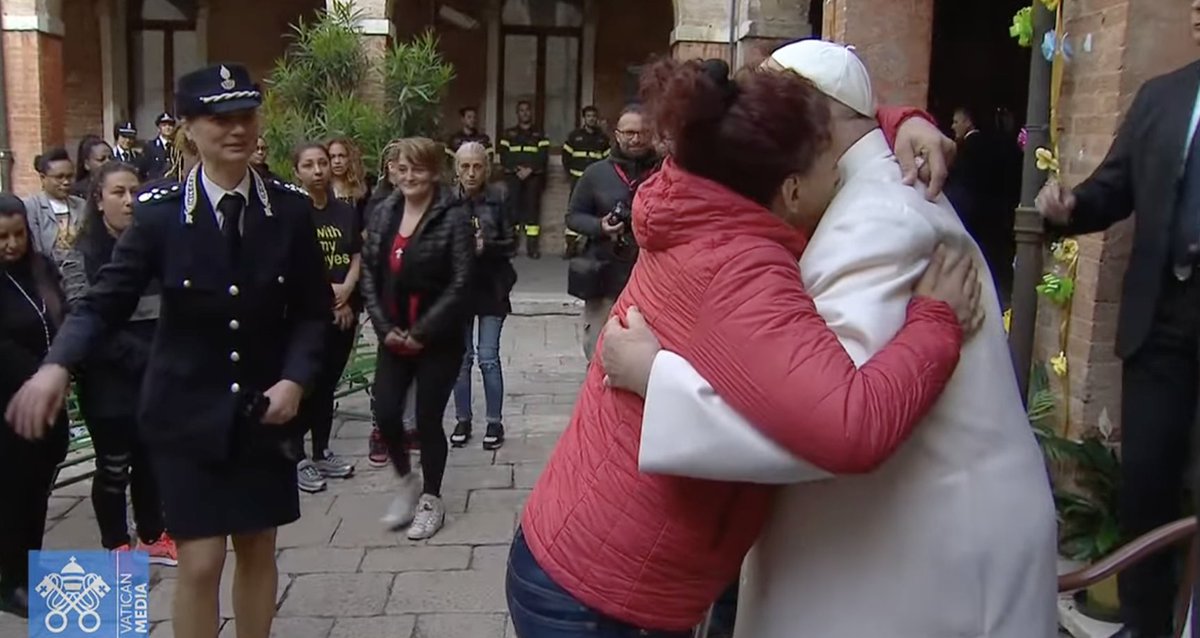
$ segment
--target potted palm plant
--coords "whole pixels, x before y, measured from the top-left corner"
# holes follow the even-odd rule
[[[1030,403],[1030,421],[1051,469],[1058,520],[1060,553],[1065,557],[1089,564],[1116,551],[1121,539],[1116,516],[1119,463],[1110,425],[1104,417],[1099,426],[1078,439],[1067,438],[1056,431],[1053,417],[1056,410],[1057,400],[1050,390],[1043,370],[1040,375],[1035,375]],[[1119,604],[1115,576],[1075,595],[1077,606],[1081,613],[1105,622],[1117,622]]]

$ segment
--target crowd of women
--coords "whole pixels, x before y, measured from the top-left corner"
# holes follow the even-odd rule
[[[9,406],[5,427],[0,428],[0,462],[12,472],[0,495],[0,610],[27,615],[30,586],[26,555],[41,548],[50,492],[69,445],[68,411],[55,403],[49,419],[28,419],[31,394],[55,361],[70,369],[72,386],[96,456],[91,498],[102,547],[114,551],[145,550],[153,563],[180,567],[181,593],[175,611],[184,624],[206,616],[214,563],[199,541],[233,534],[239,572],[275,573],[252,559],[258,552],[242,533],[269,530],[272,553],[274,528],[298,518],[293,496],[242,486],[239,491],[269,498],[259,512],[222,512],[255,499],[232,493],[232,476],[271,485],[290,484],[241,467],[183,467],[153,429],[161,426],[141,399],[158,348],[176,334],[166,324],[171,303],[181,303],[169,266],[121,254],[147,238],[147,209],[198,184],[222,231],[238,215],[246,251],[254,250],[250,224],[256,183],[268,188],[258,195],[266,217],[279,207],[272,189],[290,189],[307,197],[311,228],[320,250],[330,303],[315,367],[278,454],[294,465],[296,488],[321,492],[329,479],[351,479],[356,464],[330,450],[337,394],[346,365],[361,340],[364,311],[378,340],[371,408],[376,422],[371,461],[394,466],[400,485],[381,522],[415,540],[433,537],[445,522],[441,491],[450,446],[441,420],[452,394],[456,395],[458,424],[451,442],[458,448],[470,442],[473,355],[478,351],[486,388],[487,424],[482,447],[495,450],[504,443],[499,337],[516,277],[510,262],[516,245],[504,189],[491,180],[487,149],[474,142],[459,147],[449,172],[443,147],[429,138],[398,139],[384,149],[376,185],[354,141],[343,137],[302,143],[292,151],[289,186],[267,167],[267,142],[257,134],[256,103],[231,113],[197,107],[180,119],[169,173],[165,179],[140,184],[138,168],[112,159],[112,148],[95,136],[81,141],[74,160],[61,148],[48,150],[34,161],[43,189],[24,199],[0,194],[0,404]],[[92,343],[79,364],[50,354],[68,316],[108,313],[106,301],[134,260],[149,282]],[[282,401],[273,387],[254,416],[268,425]],[[223,169],[246,176],[237,188],[213,185]],[[249,356],[248,347],[227,354],[232,365]],[[231,257],[243,250],[241,237],[224,246]],[[198,277],[181,281],[184,289],[204,287]],[[251,285],[244,280],[229,287],[231,297]],[[420,475],[409,458],[413,450],[420,452]],[[226,208],[226,201],[240,197],[241,210]],[[142,236],[121,239],[134,226]],[[202,631],[207,620],[184,631]],[[130,500],[134,530],[128,526]]]

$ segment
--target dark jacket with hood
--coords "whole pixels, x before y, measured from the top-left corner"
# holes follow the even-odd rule
[[[615,210],[619,202],[630,211],[636,190],[659,166],[660,159],[652,153],[640,158],[627,157],[618,147],[613,147],[608,158],[590,165],[584,172],[571,196],[566,221],[569,229],[587,238],[585,257],[606,264],[602,271],[604,297],[615,297],[620,294],[628,280],[637,256],[637,247],[629,225],[619,242],[603,232],[601,221]]]
[[[460,204],[471,222],[473,230],[483,239],[483,251],[476,256],[471,297],[471,304],[473,315],[506,317],[512,311],[510,293],[517,280],[517,274],[511,262],[516,252],[516,237],[507,193],[503,184],[490,184],[477,196],[469,197],[460,192]]]
[[[371,214],[364,245],[361,284],[367,311],[380,342],[394,327],[407,331],[427,348],[462,347],[465,321],[470,315],[471,276],[474,268],[474,233],[466,210],[448,187],[440,187],[433,201],[411,237],[404,253],[402,270],[397,277],[389,269],[389,255],[403,216],[405,203],[403,195],[398,189],[375,207]],[[391,307],[407,307],[412,294],[418,297],[417,321],[411,323],[406,313],[392,314]]]

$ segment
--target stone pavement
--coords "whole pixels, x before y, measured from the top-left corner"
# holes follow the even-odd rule
[[[567,421],[585,370],[570,304],[558,299],[562,314],[541,315],[553,292],[548,290],[516,300],[517,312],[504,326],[502,349],[506,386],[505,420],[509,438],[501,451],[483,452],[476,437],[470,448],[451,450],[443,493],[448,511],[446,527],[430,541],[415,543],[385,529],[378,523],[396,482],[391,469],[371,469],[365,461],[370,423],[347,419],[338,424],[332,446],[339,454],[359,459],[356,477],[330,483],[326,493],[302,496],[302,520],[279,531],[279,615],[272,635],[284,638],[500,638],[514,635],[507,620],[503,581],[507,552],[523,503]],[[98,548],[98,534],[88,495],[90,483],[67,487],[53,495],[46,549]],[[151,608],[154,638],[171,637],[170,603],[175,587],[172,570],[153,568]],[[27,630],[11,616],[0,615],[0,638],[24,638]],[[230,595],[232,568],[227,562],[221,604],[223,617],[233,614]],[[342,402],[340,409],[365,414],[369,410],[362,394]],[[475,414],[483,414],[482,389],[475,369]],[[235,637],[234,621],[224,621],[220,638]],[[447,425],[453,421],[453,407],[447,409]]]

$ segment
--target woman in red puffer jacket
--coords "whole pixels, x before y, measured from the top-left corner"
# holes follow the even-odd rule
[[[642,81],[643,97],[659,133],[672,141],[673,157],[639,190],[634,205],[634,230],[642,251],[630,282],[616,305],[617,316],[636,304],[666,347],[691,361],[706,362],[742,400],[765,403],[774,414],[793,415],[786,430],[764,432],[836,474],[868,471],[899,445],[939,395],[956,365],[963,334],[959,317],[970,317],[975,276],[967,266],[946,276],[936,267],[922,280],[905,325],[891,343],[858,370],[803,289],[796,263],[809,235],[832,198],[838,180],[828,104],[816,88],[793,72],[750,70],[729,81],[727,66],[718,61],[681,63],[666,59],[649,68]],[[637,465],[643,402],[638,396],[605,387],[602,363],[593,361],[569,426],[530,497],[510,555],[506,592],[512,620],[520,638],[627,636],[686,637],[721,590],[736,578],[742,561],[762,529],[775,487],[640,474]]]

